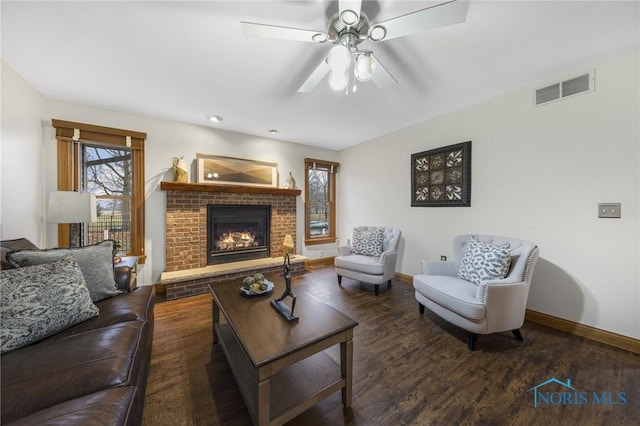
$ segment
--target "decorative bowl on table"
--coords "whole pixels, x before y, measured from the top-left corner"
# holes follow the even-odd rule
[[[243,294],[247,296],[257,296],[269,293],[273,290],[274,286],[274,282],[267,281],[262,274],[258,273],[254,275],[244,278],[241,289],[240,289]]]

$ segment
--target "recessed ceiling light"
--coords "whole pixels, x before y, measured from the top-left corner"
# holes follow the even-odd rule
[[[207,117],[209,118],[209,120],[215,123],[217,123],[223,121],[223,118],[221,116],[215,115],[211,115]]]
[[[270,129],[269,128],[268,133],[273,135],[278,134],[279,131],[276,129]]]

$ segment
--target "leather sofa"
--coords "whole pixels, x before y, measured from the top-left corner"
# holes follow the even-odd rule
[[[116,281],[123,293],[94,303],[99,309],[98,315],[37,342],[5,353],[0,357],[1,373],[1,398],[0,419],[2,424],[15,425],[88,425],[92,424],[125,425],[141,425],[145,393],[151,355],[154,324],[154,306],[155,294],[153,286],[141,286],[134,289],[127,288],[129,281],[126,277],[117,277]],[[37,248],[26,239],[1,241],[2,251],[2,268],[6,270],[5,254],[12,249]]]

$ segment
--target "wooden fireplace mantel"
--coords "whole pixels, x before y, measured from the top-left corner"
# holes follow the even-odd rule
[[[296,196],[301,194],[301,189],[289,189],[270,187],[259,187],[236,185],[202,184],[178,182],[162,181],[160,186],[161,190],[168,191],[199,192],[213,192],[236,193],[249,193],[266,194],[285,195]]]

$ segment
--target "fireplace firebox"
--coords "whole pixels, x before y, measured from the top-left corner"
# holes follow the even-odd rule
[[[271,210],[270,206],[234,205],[207,205],[207,261],[209,265],[270,257],[270,224]]]

